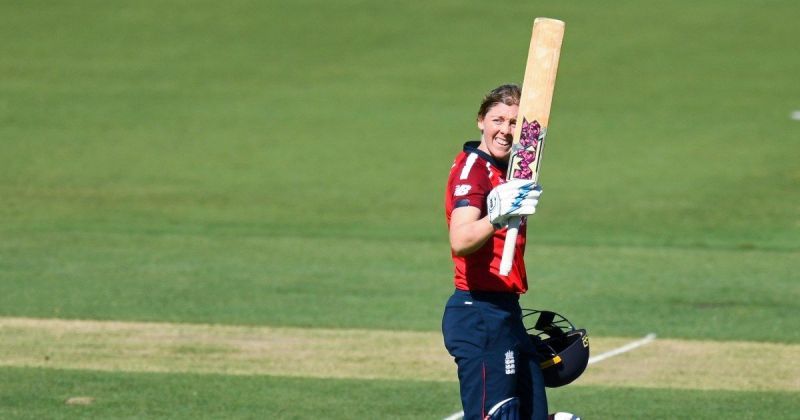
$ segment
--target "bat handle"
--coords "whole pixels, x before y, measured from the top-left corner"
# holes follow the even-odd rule
[[[500,267],[499,271],[501,275],[506,276],[510,273],[515,252],[517,234],[521,221],[521,217],[514,217],[510,219],[506,235]]]

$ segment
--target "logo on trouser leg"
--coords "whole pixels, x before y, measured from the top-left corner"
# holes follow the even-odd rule
[[[511,375],[515,374],[515,363],[514,352],[510,350],[505,353],[505,372],[507,375]]]
[[[515,396],[502,401],[493,406],[484,418],[484,420],[519,420],[519,401]]]

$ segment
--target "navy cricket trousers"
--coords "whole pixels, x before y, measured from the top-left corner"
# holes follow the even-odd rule
[[[518,295],[513,293],[475,292],[456,290],[447,302],[442,323],[445,346],[457,363],[461,397],[465,420],[481,420],[496,403],[512,397],[518,397],[520,404],[520,419],[546,420],[548,414],[544,380],[539,366],[540,360],[523,324]]]

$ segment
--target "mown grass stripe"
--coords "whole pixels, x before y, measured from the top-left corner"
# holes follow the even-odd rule
[[[17,318],[0,318],[0,365],[136,372],[184,372],[324,378],[383,379],[438,381],[455,381],[455,365],[444,349],[440,333],[375,330],[353,330],[262,327]],[[800,345],[768,343],[701,341],[660,339],[634,352],[623,354],[590,367],[577,384],[592,385],[697,389],[757,390],[800,390],[800,363],[796,359]],[[592,350],[596,354],[625,345],[631,339],[592,337]]]

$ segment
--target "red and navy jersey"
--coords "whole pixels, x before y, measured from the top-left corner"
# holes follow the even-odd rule
[[[497,230],[494,234],[484,245],[474,252],[465,256],[457,256],[451,252],[454,263],[454,282],[457,289],[464,290],[525,293],[528,287],[523,256],[526,242],[526,225],[524,217],[517,237],[515,254],[511,271],[508,276],[499,275],[499,270],[507,229]],[[463,151],[456,156],[448,179],[445,200],[446,221],[449,229],[452,211],[456,208],[467,206],[475,207],[480,210],[481,218],[487,215],[486,198],[492,189],[505,181],[506,165],[495,160],[489,154],[477,149],[479,142],[469,142],[464,145]]]

